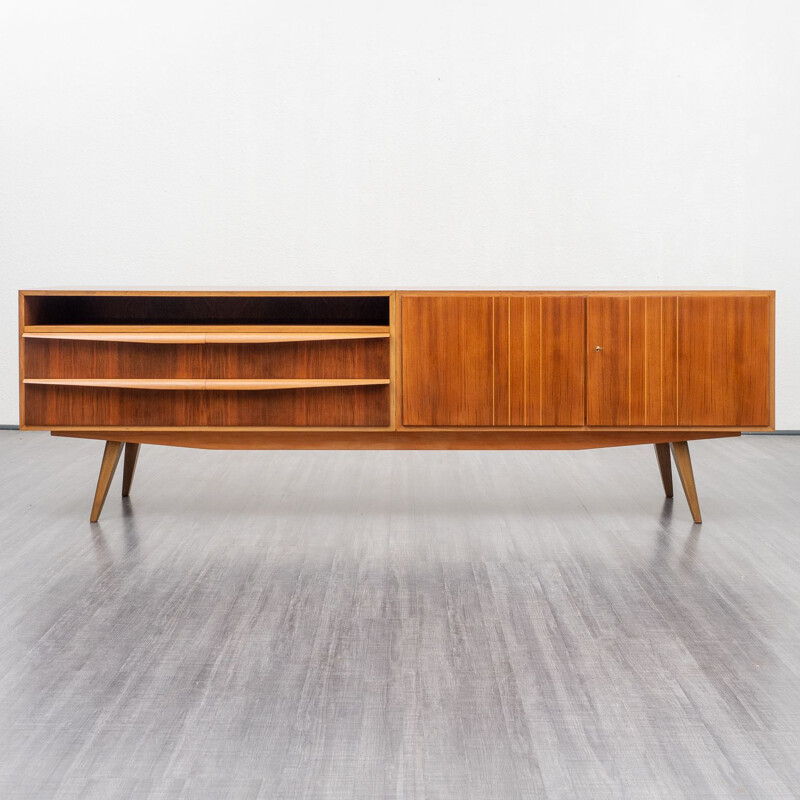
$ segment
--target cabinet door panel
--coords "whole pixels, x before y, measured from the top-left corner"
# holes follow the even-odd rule
[[[496,298],[497,337],[495,386],[500,395],[496,403],[496,424],[515,426],[579,426],[584,424],[584,360],[583,355],[585,298],[581,296],[529,295]],[[507,320],[508,335],[501,335]]]
[[[769,426],[770,420],[771,297],[760,295],[708,295],[686,296],[631,295],[589,297],[587,303],[587,420],[589,425],[612,426],[723,426],[730,427]]]
[[[592,425],[630,425],[630,399],[629,382],[631,360],[629,328],[630,314],[630,300],[625,297],[588,297],[587,305],[587,424]]]
[[[580,296],[504,295],[491,297],[449,296],[401,296],[403,393],[403,424],[411,426],[575,426],[584,424],[584,298]]]
[[[482,296],[402,296],[401,303],[403,394],[402,400],[403,424],[413,426],[491,426],[493,422],[493,298]]]
[[[677,297],[673,296],[630,295],[626,296],[596,296],[587,298],[587,420],[589,425],[616,426],[673,426],[677,424],[676,395],[677,342],[676,335]]]
[[[680,425],[720,425],[767,426],[771,424],[771,298],[762,296],[680,297],[678,327],[678,421]]]

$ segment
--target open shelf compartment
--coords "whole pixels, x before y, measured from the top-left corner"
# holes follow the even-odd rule
[[[390,324],[390,299],[389,295],[235,295],[185,294],[177,295],[29,294],[24,296],[26,330],[31,326],[247,326],[309,326],[384,327]]]

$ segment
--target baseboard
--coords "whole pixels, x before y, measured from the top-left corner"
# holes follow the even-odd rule
[[[743,435],[766,436],[782,435],[791,436],[796,435],[800,435],[800,430],[777,430],[775,431],[763,431],[747,432],[743,432]]]

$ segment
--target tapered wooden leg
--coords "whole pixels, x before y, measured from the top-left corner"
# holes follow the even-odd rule
[[[702,520],[689,451],[688,443],[685,441],[671,443],[672,454],[686,497],[694,522],[700,524]]]
[[[125,444],[125,452],[123,470],[122,496],[128,498],[135,471],[140,448],[140,444],[129,442]]]
[[[662,482],[666,497],[673,498],[673,484],[671,463],[670,448],[668,443],[658,443],[654,445],[660,471]]]
[[[99,518],[102,509],[122,451],[123,443],[119,442],[107,441],[105,447],[102,461],[95,495],[90,516],[90,522],[96,522]]]

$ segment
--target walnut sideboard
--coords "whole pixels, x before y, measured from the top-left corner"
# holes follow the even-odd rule
[[[19,292],[21,429],[50,431],[55,435],[106,441],[90,519],[97,521],[124,447],[123,497],[129,493],[141,444],[240,449],[572,449],[653,443],[665,493],[671,497],[673,459],[695,523],[701,519],[687,441],[774,430],[774,291],[382,291],[40,290]]]

